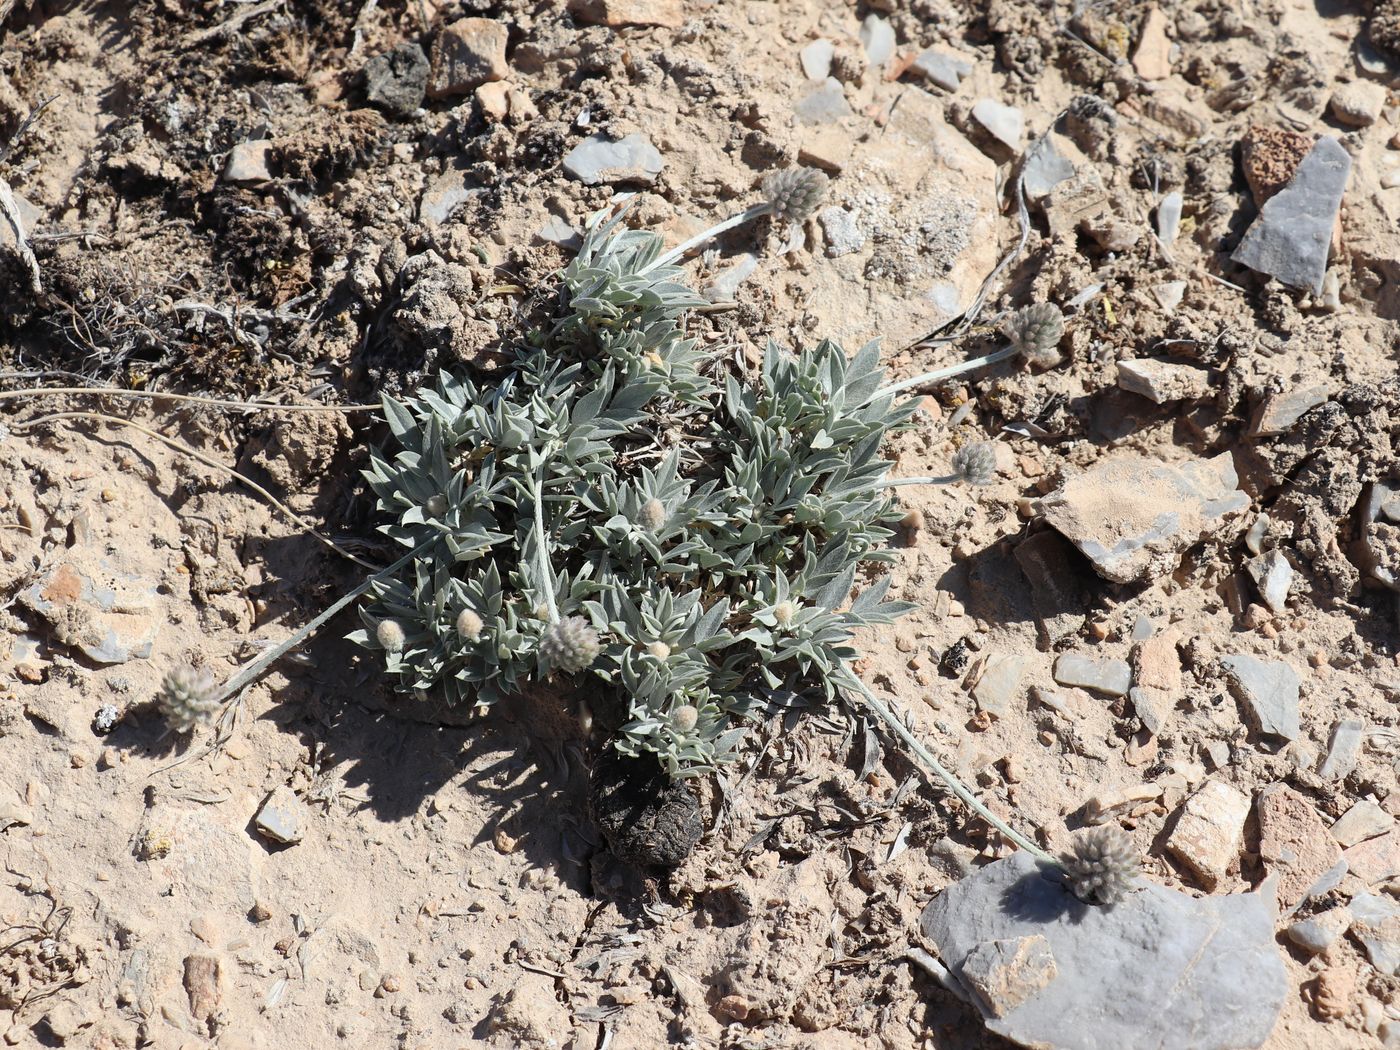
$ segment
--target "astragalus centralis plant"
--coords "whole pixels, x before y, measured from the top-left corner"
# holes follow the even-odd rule
[[[394,447],[374,456],[368,474],[390,537],[408,549],[432,545],[395,578],[374,586],[356,641],[379,649],[399,688],[482,709],[536,681],[566,679],[582,700],[609,689],[627,713],[610,744],[625,755],[653,754],[674,778],[704,773],[731,756],[749,717],[808,690],[832,699],[855,652],[852,632],[899,616],[908,606],[883,600],[889,579],[882,577],[850,597],[862,567],[891,558],[885,546],[902,514],[885,493],[881,443],[913,410],[880,391],[883,375],[873,343],[851,358],[829,341],[795,354],[770,344],[757,376],[731,374],[682,332],[684,314],[701,303],[671,264],[658,264],[663,242],[653,233],[618,230],[616,219],[594,221],[577,258],[563,271],[562,318],[520,350],[508,377],[486,385],[444,373],[435,391],[384,403]]]
[[[597,699],[623,713],[605,728],[608,747],[625,756],[651,756],[673,780],[703,774],[732,758],[752,718],[806,698],[826,703],[842,692],[857,694],[972,809],[1045,863],[1053,859],[990,812],[924,748],[852,670],[854,631],[896,619],[911,606],[885,600],[890,578],[868,570],[893,558],[887,544],[902,513],[889,496],[882,442],[911,418],[914,403],[896,401],[905,384],[885,385],[876,343],[850,356],[831,341],[792,351],[770,342],[757,372],[747,376],[701,348],[683,330],[687,312],[701,305],[656,233],[620,229],[620,214],[594,216],[577,257],[563,270],[558,320],[520,345],[504,379],[442,374],[435,390],[383,403],[393,442],[366,471],[389,537],[413,553],[400,571],[373,579],[355,640],[382,653],[385,669],[402,691],[484,711],[509,695],[548,683],[585,705]]]

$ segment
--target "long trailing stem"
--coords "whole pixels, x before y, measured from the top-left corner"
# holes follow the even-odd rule
[[[283,655],[301,643],[344,608],[363,595],[376,583],[392,575],[427,551],[439,538],[434,537],[421,544],[392,564],[368,577],[363,582],[283,641],[252,661],[225,683],[216,694],[216,701],[221,702],[234,695],[253,681]]]
[[[987,355],[910,378],[878,389],[868,397],[861,407],[880,397],[927,385],[962,373],[1001,362],[1015,356],[1018,351],[1015,347],[1009,346]]]
[[[1059,866],[1056,859],[994,814],[954,775],[942,766],[922,743],[864,683],[856,674],[846,671],[842,678],[861,694],[866,704],[913,753],[924,766],[940,779],[955,795],[1005,837],[1044,865]]]
[[[889,488],[905,486],[936,485],[953,484],[963,479],[959,475],[953,474],[939,477],[921,477],[890,479],[883,482],[884,486]]]
[[[680,259],[690,251],[722,233],[769,213],[773,207],[766,202],[751,207],[692,237],[659,257],[639,272],[644,274],[659,266],[668,265]]]

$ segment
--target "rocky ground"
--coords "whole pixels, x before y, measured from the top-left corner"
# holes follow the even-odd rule
[[[892,451],[902,476],[940,475],[968,441],[995,439],[999,470],[989,486],[910,487],[891,593],[920,610],[864,640],[863,675],[990,804],[1053,851],[1081,828],[1113,823],[1129,832],[1152,883],[1216,899],[1258,887],[1271,907],[1288,983],[1271,1050],[1400,1046],[1400,811],[1396,579],[1400,579],[1400,389],[1393,356],[1400,308],[1399,6],[1278,0],[1172,2],[591,0],[533,6],[519,0],[140,0],[124,5],[0,1],[0,387],[109,386],[343,408],[414,387],[441,368],[497,368],[500,347],[541,318],[586,217],[624,189],[639,194],[629,220],[679,241],[751,202],[765,173],[802,163],[832,175],[828,200],[793,250],[768,223],[733,231],[690,266],[707,299],[694,333],[739,369],[766,343],[881,340],[900,378],[997,348],[1004,311],[1049,300],[1068,314],[1058,363],[1026,370],[1012,360],[934,387]],[[190,661],[220,678],[315,615],[364,575],[311,532],[374,564],[382,555],[358,472],[381,433],[364,412],[222,412],[208,405],[28,394],[0,401],[0,1025],[12,1046],[315,1047],[1000,1047],[977,1013],[908,960],[926,904],[1009,848],[851,710],[788,715],[760,727],[737,767],[700,785],[709,831],[675,872],[638,874],[610,856],[586,815],[587,728],[519,706],[470,729],[391,696],[335,623],[191,741],[169,733],[149,703],[170,666]]]

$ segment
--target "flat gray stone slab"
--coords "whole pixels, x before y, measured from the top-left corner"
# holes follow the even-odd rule
[[[992,942],[1044,938],[1054,962],[1039,961],[1036,972],[1055,974],[1044,986],[1022,983],[1027,994],[998,1017],[972,997],[990,1030],[1024,1046],[1052,1050],[1244,1050],[1260,1046],[1270,1034],[1290,988],[1274,936],[1274,909],[1266,896],[1257,893],[1197,898],[1149,883],[1112,909],[1082,904],[1021,852],[956,883],[926,906],[920,930],[955,977],[960,977],[968,960],[987,955]]]
[[[1079,687],[1110,696],[1119,697],[1126,695],[1132,686],[1132,670],[1126,661],[1114,659],[1097,660],[1074,653],[1064,653],[1057,658],[1053,671],[1054,680],[1061,685]]]
[[[1245,654],[1221,657],[1238,699],[1245,708],[1253,727],[1264,735],[1280,737],[1290,741],[1296,739],[1301,733],[1299,718],[1300,679],[1292,667],[1283,661],[1267,661]]]
[[[639,134],[634,133],[615,141],[603,135],[591,135],[573,148],[562,160],[562,165],[567,173],[587,185],[628,182],[652,184],[663,169],[664,162],[660,153],[648,140]]]
[[[1336,137],[1320,137],[1299,166],[1288,184],[1266,202],[1233,254],[1233,261],[1274,277],[1291,286],[1310,289],[1320,295],[1334,227],[1351,167],[1351,158]]]

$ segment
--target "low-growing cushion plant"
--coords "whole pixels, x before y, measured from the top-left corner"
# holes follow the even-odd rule
[[[406,548],[429,547],[397,576],[373,586],[355,641],[382,651],[385,668],[400,690],[483,709],[532,683],[571,675],[575,691],[614,690],[626,708],[610,745],[626,755],[653,754],[674,778],[706,773],[731,755],[749,717],[807,691],[832,699],[856,653],[850,639],[862,627],[891,621],[909,606],[884,600],[889,577],[863,578],[863,570],[890,558],[887,544],[902,513],[888,496],[880,445],[911,416],[912,406],[883,391],[878,346],[870,344],[851,357],[831,341],[793,352],[770,343],[755,375],[742,375],[684,334],[685,314],[703,302],[686,287],[655,233],[622,230],[600,216],[562,276],[561,319],[520,348],[508,374],[485,385],[444,372],[433,391],[383,402],[393,440],[366,472],[388,535]]]

